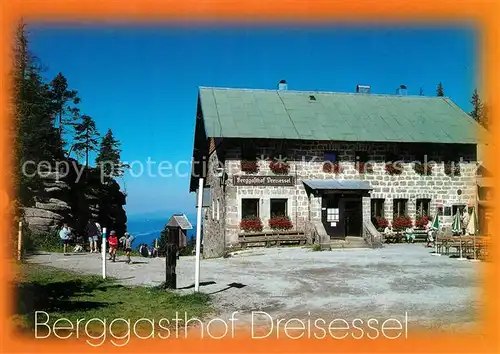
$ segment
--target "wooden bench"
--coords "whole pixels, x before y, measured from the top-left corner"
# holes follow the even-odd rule
[[[304,232],[294,231],[277,231],[273,232],[247,233],[239,235],[238,239],[241,247],[244,248],[249,244],[263,244],[267,247],[274,245],[279,246],[282,244],[298,243],[300,245],[306,244],[307,238]]]

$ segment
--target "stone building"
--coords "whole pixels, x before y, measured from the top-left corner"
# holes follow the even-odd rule
[[[268,221],[277,215],[286,217],[292,229],[307,234],[309,242],[318,242],[314,235],[328,235],[329,240],[343,240],[347,237],[373,237],[380,217],[396,224],[408,216],[414,224],[417,218],[439,214],[443,224],[450,224],[455,210],[476,204],[476,182],[478,133],[484,129],[447,97],[408,96],[403,91],[395,95],[375,95],[366,90],[347,93],[289,91],[283,82],[276,90],[210,88],[202,87],[199,91],[190,192],[198,191],[199,175],[204,177],[203,257],[219,257],[228,249],[238,245],[242,220],[259,218],[263,227],[262,232],[273,232]]]

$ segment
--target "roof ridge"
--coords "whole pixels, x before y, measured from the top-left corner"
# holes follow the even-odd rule
[[[274,89],[252,88],[241,88],[227,87],[205,86],[198,86],[199,89],[223,90],[244,91],[249,91],[272,92],[278,92],[305,93],[330,94],[352,95],[356,95],[386,97],[406,97],[428,99],[440,99],[444,100],[447,99],[451,100],[451,98],[447,96],[432,96],[410,95],[402,95],[383,93],[370,93],[368,94],[352,92],[329,91],[311,90],[289,90],[291,89],[283,90]]]

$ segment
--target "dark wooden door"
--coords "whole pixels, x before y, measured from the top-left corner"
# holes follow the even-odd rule
[[[322,201],[322,222],[328,235],[332,238],[344,238],[345,231],[344,230],[343,214],[342,207],[339,203],[338,199],[334,194],[328,195],[328,194],[323,196]]]
[[[356,198],[357,199],[347,199],[343,200],[344,210],[344,222],[345,226],[344,228],[345,232],[344,236],[362,236],[362,205],[360,199]]]

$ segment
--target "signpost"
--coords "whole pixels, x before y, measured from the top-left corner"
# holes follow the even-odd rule
[[[102,275],[103,279],[106,279],[106,228],[103,228],[102,235],[102,244],[101,248],[102,254]]]
[[[196,248],[195,271],[195,289],[194,287],[195,292],[199,292],[200,274],[200,263],[201,241],[201,226],[202,220],[201,220],[203,196],[203,182],[204,184],[203,178],[199,177],[198,201],[197,215],[196,234]]]

